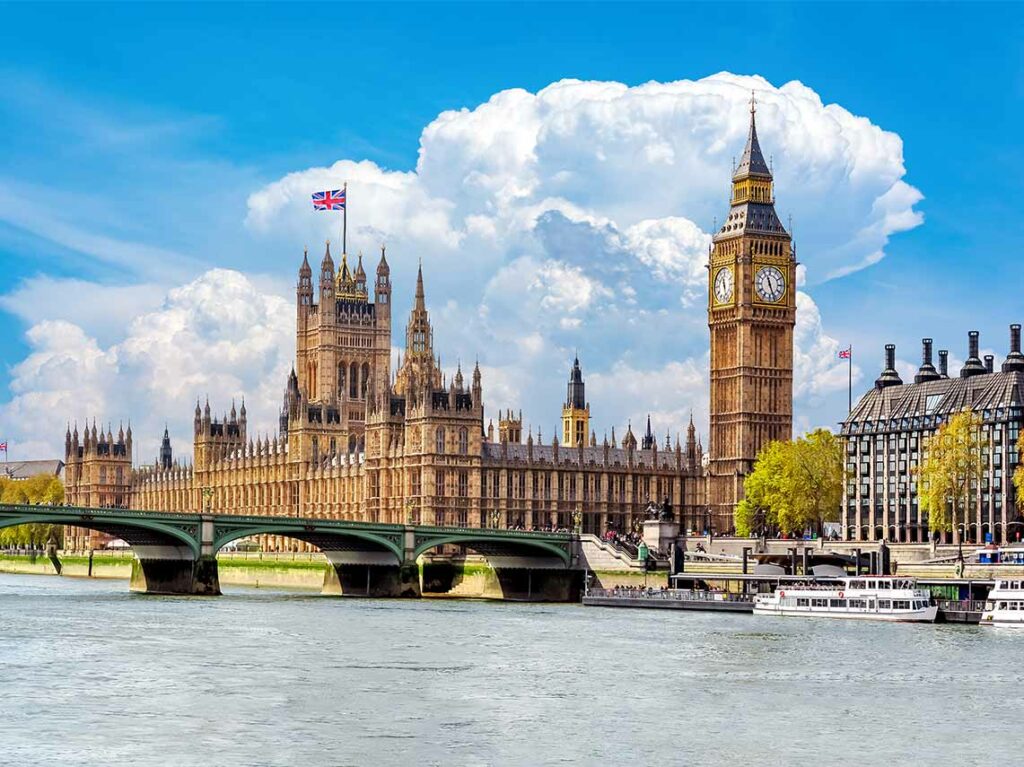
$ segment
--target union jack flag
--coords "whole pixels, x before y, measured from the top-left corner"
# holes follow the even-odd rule
[[[4,452],[5,454],[8,450],[8,445],[7,441],[2,441],[4,442],[0,442],[0,451]]]
[[[852,347],[847,349],[841,350],[837,353],[840,359],[850,359],[852,355]]]
[[[315,210],[323,211],[338,210],[344,210],[346,207],[346,189],[317,192],[312,194],[312,202]]]

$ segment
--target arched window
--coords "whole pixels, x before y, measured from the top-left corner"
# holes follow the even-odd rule
[[[465,456],[468,452],[468,432],[467,428],[463,427],[459,431],[459,436],[458,440],[459,444],[459,453]]]
[[[364,399],[367,395],[369,376],[370,378],[370,369],[368,363],[364,363],[362,367],[361,386],[361,395]]]
[[[438,427],[436,431],[436,452],[443,454],[445,451],[445,431],[444,427]]]
[[[338,393],[343,396],[346,389],[346,380],[347,364],[344,362],[340,362],[338,366]]]
[[[356,398],[358,395],[358,365],[354,362],[350,364],[349,375],[349,394],[351,398]]]

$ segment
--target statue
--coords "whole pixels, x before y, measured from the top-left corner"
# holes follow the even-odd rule
[[[661,507],[659,517],[660,521],[667,522],[675,522],[675,516],[668,497],[666,496]]]

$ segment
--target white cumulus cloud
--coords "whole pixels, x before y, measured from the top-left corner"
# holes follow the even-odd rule
[[[792,215],[801,262],[796,337],[796,412],[821,407],[826,394],[845,387],[845,373],[811,296],[815,285],[878,262],[892,234],[920,225],[920,192],[906,181],[901,138],[837,104],[825,104],[813,89],[795,80],[776,87],[761,77],[722,73],[701,79],[630,86],[613,82],[558,81],[535,93],[520,89],[503,90],[472,109],[445,111],[423,128],[415,169],[393,170],[342,152],[316,167],[297,170],[250,193],[245,225],[264,253],[289,254],[287,276],[292,278],[307,244],[318,254],[324,239],[340,240],[341,213],[313,212],[309,193],[349,183],[348,251],[371,253],[386,242],[395,286],[394,342],[399,345],[418,260],[422,258],[438,348],[447,364],[480,358],[488,408],[520,407],[532,423],[557,423],[568,368],[576,351],[584,363],[598,433],[652,410],[661,430],[683,431],[692,408],[701,431],[706,432],[706,257],[715,220],[727,215],[732,164],[747,139],[750,92],[756,93],[758,129],[763,151],[772,157],[780,217]],[[208,391],[221,398],[245,394],[260,412],[276,403],[290,357],[294,322],[289,300],[234,273],[212,272],[169,293],[160,309],[145,312],[113,343],[96,343],[97,333],[83,333],[116,372],[91,385],[109,413],[111,403],[134,404],[113,392],[140,391],[136,409],[189,418],[191,397]],[[57,353],[47,333],[33,330],[31,354],[14,383],[25,387],[30,367]],[[7,409],[27,408],[27,389],[19,389]],[[838,420],[814,414],[813,423]]]

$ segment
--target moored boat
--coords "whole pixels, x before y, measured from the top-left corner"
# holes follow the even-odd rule
[[[994,587],[990,591],[980,621],[980,625],[1024,628],[1024,581],[1018,580],[997,580]]]
[[[927,590],[917,588],[914,580],[888,576],[855,576],[779,586],[770,594],[761,594],[754,599],[754,615],[797,616],[911,622],[935,622],[938,609]]]

